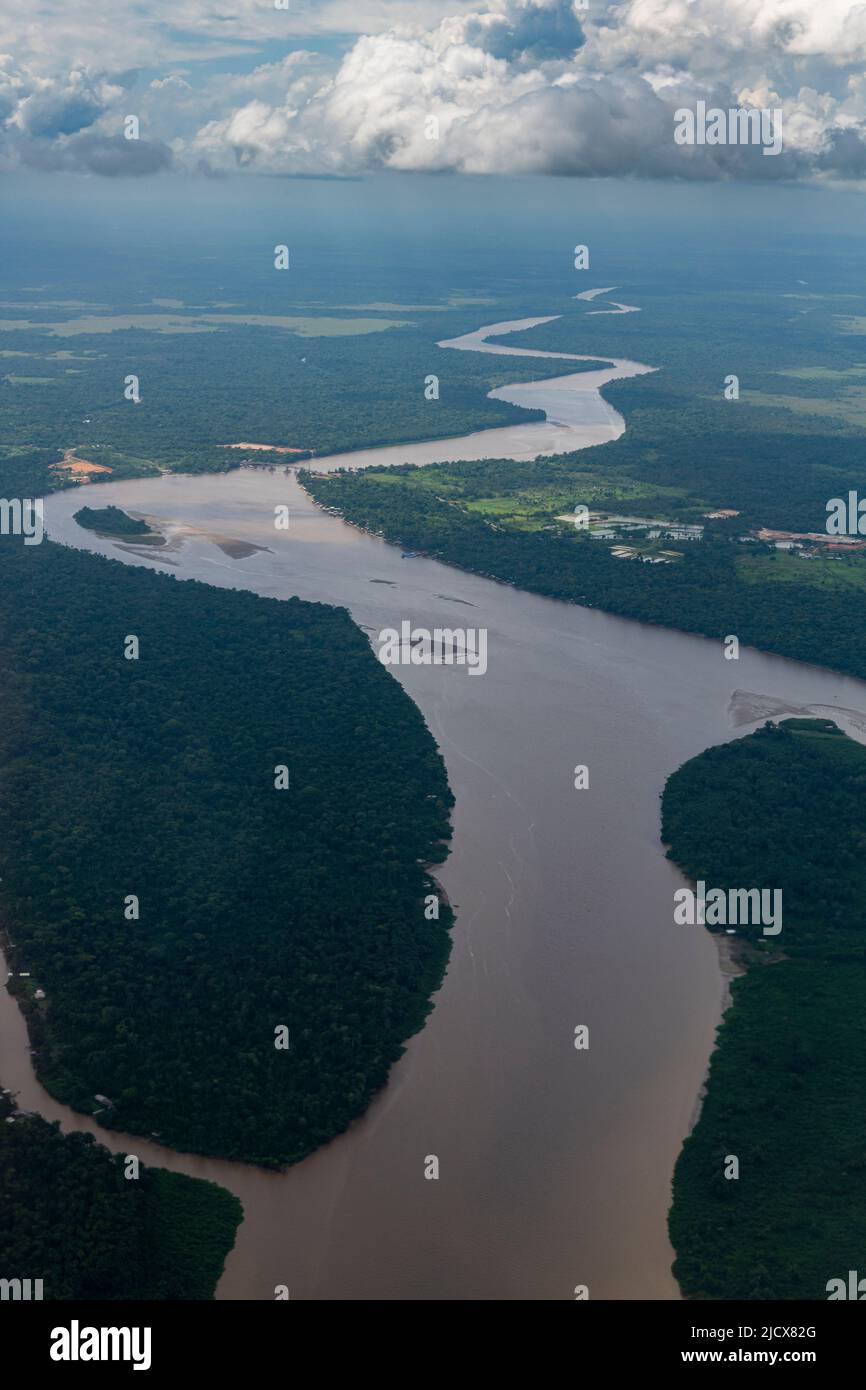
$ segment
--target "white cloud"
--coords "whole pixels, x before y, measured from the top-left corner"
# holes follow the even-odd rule
[[[568,0],[325,0],[321,5],[292,0],[290,11],[277,11],[264,0],[234,0],[224,16],[205,0],[152,0],[146,9],[130,0],[116,0],[108,25],[102,0],[45,0],[38,19],[25,22],[14,61],[0,58],[0,159],[44,166],[124,169],[114,153],[124,114],[135,112],[152,153],[129,155],[130,172],[166,167],[172,157],[180,167],[296,173],[353,173],[373,168],[427,171],[712,177],[863,176],[866,171],[866,88],[860,67],[866,58],[866,3],[852,0],[631,0],[583,9]],[[673,112],[700,99],[720,107],[753,104],[782,109],[784,152],[772,160],[745,146],[680,147],[673,142]],[[274,38],[339,32],[364,27],[342,55],[331,46],[262,62],[262,44]],[[248,65],[227,75],[203,76],[198,61],[229,51],[247,53]],[[129,71],[138,65],[151,67],[146,80]],[[0,19],[11,11],[13,0],[0,0]],[[0,49],[12,47],[0,27]]]
[[[14,51],[19,61],[34,71],[49,74],[62,65],[87,65],[97,61],[104,67],[155,67],[248,52],[250,46],[270,41],[297,40],[309,35],[376,33],[403,22],[410,13],[420,26],[433,25],[446,16],[477,8],[472,0],[289,0],[289,8],[277,10],[271,0],[227,0],[220,6],[209,0],[97,0],[40,0],[38,7],[28,6],[27,0],[0,0],[0,50]]]

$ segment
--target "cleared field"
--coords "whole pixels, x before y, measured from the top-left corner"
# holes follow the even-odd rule
[[[807,560],[785,552],[776,552],[775,556],[744,556],[737,561],[738,576],[746,582],[754,584],[785,583],[837,590],[866,589],[866,555],[819,555]]]
[[[626,479],[587,474],[569,478],[567,489],[530,488],[511,493],[470,500],[455,498],[467,511],[500,521],[506,521],[522,529],[535,530],[559,521],[562,514],[567,514],[570,521],[575,505],[581,504],[590,506],[602,501],[607,505],[636,503],[662,499],[675,503],[683,501],[682,489],[658,487]]]
[[[785,410],[798,414],[835,418],[859,427],[866,426],[866,385],[850,388],[838,396],[830,399],[808,396],[778,395],[756,391],[743,391],[740,397],[753,405]]]
[[[382,331],[389,328],[408,326],[405,321],[367,318],[344,319],[331,317],[257,315],[253,314],[204,314],[193,316],[166,314],[133,313],[122,315],[89,315],[58,322],[40,322],[27,319],[0,319],[0,332],[39,331],[60,337],[109,333],[133,329],[170,334],[184,334],[213,332],[224,326],[248,326],[281,329],[302,337],[328,337],[360,335]]]
[[[832,381],[854,379],[866,376],[866,363],[861,363],[845,368],[837,369],[817,366],[794,368],[776,371],[773,375],[803,380],[826,381]]]

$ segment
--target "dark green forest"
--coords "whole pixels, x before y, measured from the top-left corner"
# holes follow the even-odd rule
[[[446,856],[451,800],[443,762],[418,710],[379,662],[345,610],[294,600],[282,602],[153,573],[44,542],[30,548],[13,535],[0,542],[0,868],[3,916],[14,928],[13,968],[32,971],[13,985],[28,1019],[38,1075],[54,1096],[91,1113],[99,1093],[114,1103],[99,1121],[185,1149],[273,1166],[295,1162],[345,1128],[383,1084],[407,1037],[422,1026],[448,958],[450,911],[427,921],[423,898],[436,890],[425,868]],[[38,496],[50,450],[7,459],[6,488]],[[125,659],[128,636],[140,639],[139,659]],[[289,788],[276,789],[275,768],[288,768]],[[289,1029],[289,1049],[274,1046],[280,1026]]]
[[[149,533],[149,528],[145,522],[131,517],[117,507],[110,506],[101,508],[85,507],[75,513],[74,519],[82,528],[100,531],[114,535],[122,535],[141,536]]]
[[[187,335],[135,329],[57,339],[38,329],[4,332],[0,314],[0,349],[26,356],[9,360],[7,377],[0,366],[2,442],[15,447],[76,447],[81,457],[111,467],[118,476],[157,474],[159,465],[188,473],[223,471],[239,464],[244,452],[219,447],[234,442],[269,443],[318,454],[462,433],[476,428],[543,418],[504,402],[486,399],[487,391],[510,381],[557,374],[561,368],[531,361],[524,363],[438,349],[431,337],[478,327],[478,311],[428,316],[426,324],[356,336],[300,338],[288,331],[240,325]],[[129,371],[140,376],[141,405],[124,399],[124,378]],[[440,376],[440,399],[425,400],[425,380],[430,373]],[[285,463],[286,456],[261,455],[262,466]],[[56,360],[58,350],[79,356]]]
[[[732,1003],[719,1030],[700,1117],[676,1164],[669,1225],[676,1256],[674,1272],[687,1299],[825,1299],[827,1282],[862,1267],[866,1236],[866,1113],[862,1104],[866,1086],[866,749],[823,720],[790,720],[706,751],[677,770],[667,782],[662,801],[662,837],[683,872],[714,887],[781,887],[785,917],[779,938],[761,938],[760,929],[737,928],[746,973],[732,982]],[[739,1159],[739,1178],[723,1176],[728,1155]]]
[[[0,1093],[0,1229],[2,1233],[3,1278],[42,1279],[44,1300],[211,1300],[244,1212],[237,1197],[215,1184],[140,1164],[137,1178],[125,1177],[125,1155],[113,1155],[86,1133],[61,1134],[59,1126],[17,1110],[11,1097]]]

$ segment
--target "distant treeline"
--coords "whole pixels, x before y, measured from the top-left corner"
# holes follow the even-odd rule
[[[689,876],[718,888],[782,888],[784,925],[778,938],[762,937],[760,929],[736,929],[736,941],[743,941],[748,972],[732,982],[733,1003],[720,1028],[700,1117],[677,1162],[669,1224],[676,1257],[674,1272],[686,1297],[705,1299],[826,1299],[828,1282],[856,1270],[866,1276],[866,1107],[866,749],[820,721],[796,720],[708,750],[673,773],[664,791],[662,836],[672,857]]]
[[[491,389],[512,381],[561,374],[561,366],[437,349],[430,340],[479,326],[478,311],[449,311],[424,324],[358,336],[303,338],[273,328],[225,325],[215,332],[174,334],[132,329],[68,339],[78,357],[74,364],[52,358],[62,340],[37,329],[4,333],[0,316],[0,348],[32,355],[30,370],[39,375],[26,385],[0,378],[3,444],[64,450],[75,445],[83,459],[111,466],[117,476],[157,475],[157,465],[189,473],[215,472],[237,467],[245,454],[221,445],[250,441],[299,449],[317,455],[429,437],[447,437],[480,428],[544,417],[486,395]],[[137,406],[124,398],[123,381],[132,360],[140,380],[141,402]],[[282,467],[299,456],[259,455],[257,465]],[[432,372],[440,377],[439,399],[426,399],[424,382]]]
[[[11,1096],[0,1094],[0,1278],[27,1280],[41,1280],[44,1300],[211,1300],[244,1212],[237,1197],[215,1184],[139,1164],[137,1176],[126,1176],[131,1170],[125,1155],[113,1155],[86,1133],[61,1134],[59,1125],[18,1111]]]
[[[650,507],[675,497],[676,516],[724,507],[741,511],[740,524],[822,532],[826,521],[825,501],[859,486],[863,492],[861,395],[864,379],[862,334],[840,332],[839,304],[832,296],[811,298],[807,317],[796,311],[796,298],[773,287],[754,284],[696,288],[666,284],[661,288],[642,285],[631,302],[644,305],[643,312],[615,318],[568,314],[506,340],[525,349],[556,351],[597,350],[599,340],[607,343],[606,351],[658,367],[652,374],[610,382],[603,394],[622,414],[628,427],[617,440],[559,461],[579,479],[597,472],[636,481],[657,494]],[[726,397],[726,381],[736,373],[738,399]]]
[[[379,661],[345,610],[293,600],[282,602],[168,577],[45,542],[33,547],[10,535],[0,545],[0,901],[15,941],[16,991],[27,1014],[39,1078],[57,1098],[91,1113],[108,1096],[100,1121],[128,1132],[152,1134],[170,1146],[273,1166],[296,1161],[347,1127],[384,1083],[408,1036],[422,1026],[447,963],[451,915],[444,903],[437,921],[425,916],[425,897],[436,890],[425,868],[446,856],[452,799],[441,757],[419,711]],[[7,487],[38,496],[47,456],[37,451],[6,458]],[[125,659],[130,635],[139,639],[139,659]],[[282,766],[288,768],[288,790],[275,786]]]

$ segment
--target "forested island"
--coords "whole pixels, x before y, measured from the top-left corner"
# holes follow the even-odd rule
[[[297,1161],[344,1129],[383,1085],[407,1038],[423,1025],[447,962],[451,913],[426,869],[447,855],[452,801],[443,761],[418,709],[381,664],[345,610],[293,600],[284,602],[189,582],[45,542],[32,548],[10,535],[0,541],[0,771],[0,904],[14,931],[12,987],[27,1018],[38,1076],[55,1097],[125,1132],[156,1136],[168,1146],[276,1167]],[[53,451],[19,451],[6,461],[7,487],[38,496]]]
[[[149,526],[142,520],[133,518],[117,507],[110,505],[102,508],[85,507],[75,513],[74,519],[83,528],[101,532],[116,536],[142,536],[150,534]]]
[[[866,1241],[866,1111],[866,860],[866,750],[829,721],[800,719],[767,725],[745,738],[706,750],[670,776],[662,801],[662,839],[685,874],[714,887],[774,887],[783,891],[784,923],[780,937],[764,939],[759,928],[737,928],[735,937],[746,973],[733,981],[731,1005],[719,1030],[700,1116],[676,1163],[669,1225],[676,1256],[674,1272],[687,1299],[827,1299],[827,1282],[862,1267]]]
[[[139,1164],[136,1177],[127,1156],[112,1154],[87,1133],[62,1134],[58,1125],[18,1110],[11,1095],[0,1092],[0,1210],[4,1277],[41,1280],[44,1300],[211,1300],[244,1212],[237,1197],[213,1183]]]

